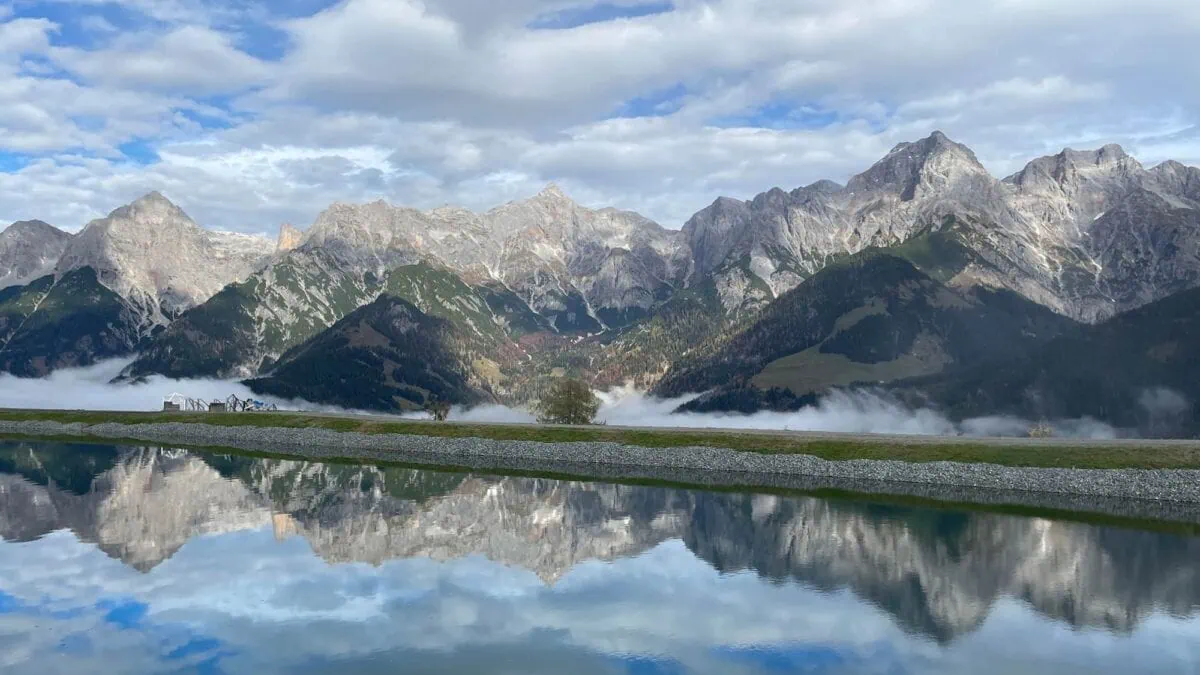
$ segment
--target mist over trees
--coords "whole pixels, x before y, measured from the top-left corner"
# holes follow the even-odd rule
[[[582,425],[591,424],[599,410],[601,403],[587,384],[579,380],[564,378],[555,383],[536,408],[539,422],[545,424],[559,424]]]

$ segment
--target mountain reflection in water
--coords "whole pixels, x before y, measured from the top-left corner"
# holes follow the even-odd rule
[[[399,468],[196,454],[181,450],[0,442],[0,672],[322,672],[342,669],[417,672],[580,672],[584,673],[767,672],[1193,672],[1200,663],[1200,538],[1037,518],[879,505],[853,501],[445,473]]]

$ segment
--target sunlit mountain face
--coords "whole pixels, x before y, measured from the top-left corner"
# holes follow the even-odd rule
[[[200,454],[174,449],[10,443],[0,444],[0,664],[2,672],[368,672],[513,673],[1035,672],[1186,672],[1200,664],[1200,537],[1043,518],[883,505],[845,499],[703,491]]]

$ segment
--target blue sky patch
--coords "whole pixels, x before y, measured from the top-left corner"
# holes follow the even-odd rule
[[[135,163],[143,165],[148,165],[158,162],[160,158],[149,142],[141,139],[136,139],[120,144],[117,148],[126,158]]]
[[[195,97],[191,99],[199,106],[206,106],[220,112],[213,114],[192,108],[183,108],[176,110],[188,119],[196,123],[206,130],[215,130],[231,128],[238,119],[247,119],[252,117],[248,114],[234,112],[234,95],[212,95]]]
[[[677,83],[670,87],[653,92],[649,94],[631,99],[621,106],[617,112],[617,116],[634,118],[643,117],[660,117],[675,113],[682,107],[684,98],[688,95],[688,88],[682,83]]]
[[[43,18],[58,24],[58,30],[51,34],[51,40],[56,44],[90,49],[103,46],[120,32],[133,31],[153,27],[155,23],[140,14],[126,10],[116,3],[80,5],[76,3],[58,2],[17,3],[12,16],[20,18]]]
[[[0,173],[14,173],[24,168],[29,164],[30,158],[26,155],[19,153],[15,153],[0,151]],[[2,597],[3,593],[0,593],[0,597]]]
[[[782,101],[775,101],[763,105],[741,114],[722,117],[711,120],[709,124],[719,127],[753,127],[796,130],[821,129],[846,120],[844,116],[837,111],[809,105],[799,105]]]
[[[537,17],[526,26],[532,29],[555,30],[570,29],[585,25],[623,19],[637,18],[672,12],[675,8],[673,2],[668,0],[647,2],[633,5],[622,5],[606,2],[566,9]]]
[[[234,37],[235,46],[250,55],[266,61],[278,61],[282,59],[290,45],[288,36],[286,32],[274,26],[266,24],[254,24],[239,31]]]

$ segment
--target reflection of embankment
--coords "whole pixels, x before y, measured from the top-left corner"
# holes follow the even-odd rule
[[[696,492],[663,488],[580,483],[528,478],[490,478],[401,469],[246,458],[202,457],[174,451],[125,451],[108,463],[99,463],[86,492],[78,495],[47,477],[69,475],[78,488],[80,470],[53,472],[56,453],[20,449],[36,461],[0,464],[0,537],[24,541],[64,527],[138,569],[149,570],[194,536],[270,526],[278,539],[301,536],[326,561],[371,563],[422,556],[444,561],[478,553],[501,564],[523,567],[551,583],[584,560],[609,560],[636,555],[670,539],[682,539],[693,552],[722,572],[751,570],[770,580],[795,581],[822,590],[848,589],[892,614],[908,630],[946,641],[980,626],[999,597],[1022,598],[1044,614],[1070,624],[1129,630],[1155,609],[1188,615],[1200,602],[1200,539],[1031,518],[866,505],[847,501]]]

